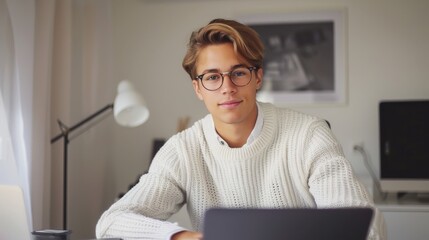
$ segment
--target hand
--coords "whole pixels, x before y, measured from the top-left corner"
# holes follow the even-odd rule
[[[186,231],[182,231],[177,233],[172,236],[171,240],[203,240],[203,235],[201,233],[197,232]]]

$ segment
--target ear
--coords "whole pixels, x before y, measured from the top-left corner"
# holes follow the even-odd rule
[[[200,82],[196,80],[192,80],[193,87],[196,95],[200,100],[203,100],[203,96],[202,96],[200,87],[199,83]]]
[[[261,68],[260,67],[256,73],[256,89],[259,90],[262,86],[263,73],[263,69]]]

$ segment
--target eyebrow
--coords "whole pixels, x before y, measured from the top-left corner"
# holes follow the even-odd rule
[[[206,73],[219,73],[221,72],[220,69],[207,69],[203,71],[202,74],[199,75],[199,76]],[[241,67],[245,67],[245,65],[243,64],[235,64],[237,65],[233,65],[228,72],[229,72],[237,68]]]

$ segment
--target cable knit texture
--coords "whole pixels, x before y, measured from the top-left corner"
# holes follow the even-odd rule
[[[167,239],[170,234],[184,229],[166,220],[186,203],[188,212],[195,231],[202,231],[203,216],[206,210],[211,207],[256,208],[322,208],[358,206],[375,208],[364,187],[356,178],[349,163],[345,158],[342,149],[324,120],[288,109],[278,108],[266,103],[260,103],[264,116],[264,122],[261,134],[252,142],[240,148],[233,148],[220,144],[213,132],[210,115],[196,122],[192,127],[171,137],[155,156],[148,173],[142,176],[138,184],[104,213],[97,224],[96,232],[98,237],[121,237],[125,239]],[[377,208],[368,239],[385,239],[385,229],[383,219]]]

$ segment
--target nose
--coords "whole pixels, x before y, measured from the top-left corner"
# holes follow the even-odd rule
[[[229,74],[224,74],[223,77],[223,83],[221,89],[221,90],[223,94],[236,92],[237,90],[237,86],[233,83]]]

